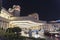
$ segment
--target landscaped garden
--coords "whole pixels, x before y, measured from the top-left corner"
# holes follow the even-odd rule
[[[44,40],[46,39],[40,38],[27,37],[21,36],[21,35],[20,31],[21,33],[21,29],[17,27],[13,28],[9,28],[5,31],[3,31],[5,30],[0,28],[0,39],[3,40]]]

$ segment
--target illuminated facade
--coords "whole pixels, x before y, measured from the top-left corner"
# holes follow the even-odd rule
[[[5,29],[11,27],[19,27],[23,29],[24,30],[32,29],[33,30],[38,30],[43,29],[51,31],[55,30],[54,29],[54,27],[52,23],[46,23],[46,21],[43,21],[39,20],[39,15],[36,13],[31,14],[27,16],[24,16],[20,17],[20,9],[22,8],[17,5],[14,5],[12,10],[10,7],[8,11],[6,9],[2,8],[0,15],[0,27]],[[56,25],[60,25],[59,23],[54,24]]]
[[[4,28],[8,28],[9,24],[9,20],[8,20],[10,16],[7,11],[5,11],[4,7],[1,11],[0,16],[0,27],[6,29]]]
[[[17,11],[15,10],[11,12],[11,11],[8,11],[6,9],[3,8],[2,7],[1,14],[0,14],[0,27],[2,27],[2,28],[9,28],[9,27],[19,27],[23,29],[32,29],[33,30],[33,29],[37,29],[37,30],[40,29],[40,25],[44,25],[46,23],[45,21],[39,21],[39,19],[38,19],[38,14],[35,13],[35,14],[31,14],[27,16],[22,16],[21,18],[20,16],[18,15],[20,11],[19,10]],[[13,12],[16,11],[16,13]],[[17,15],[16,13],[18,13]],[[13,13],[14,15],[12,15]],[[18,7],[19,8],[19,7]]]

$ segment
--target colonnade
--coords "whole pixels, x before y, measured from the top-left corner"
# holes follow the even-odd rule
[[[7,29],[9,26],[9,22],[8,22],[1,20],[0,21],[0,28]]]

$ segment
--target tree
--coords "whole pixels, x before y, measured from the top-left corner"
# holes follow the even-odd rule
[[[14,27],[13,30],[14,34],[15,32],[18,38],[19,35],[21,35],[20,31],[21,33],[21,28],[18,27]]]
[[[17,27],[13,27],[15,28],[8,28],[6,31],[8,36],[9,38],[9,36],[18,38],[21,33],[19,32],[21,32],[21,28]],[[15,35],[15,33],[16,33],[16,34]]]
[[[5,31],[9,33],[13,32],[13,28],[9,28]]]
[[[17,33],[21,32],[21,28],[17,27],[13,27],[15,28],[9,28],[5,31],[10,33],[12,32],[15,33],[15,32]]]
[[[13,29],[13,33],[14,32],[18,33],[21,32],[21,28],[17,27],[14,27]]]

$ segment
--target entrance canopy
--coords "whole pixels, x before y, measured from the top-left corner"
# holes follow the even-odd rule
[[[10,23],[14,24],[19,27],[22,28],[29,28],[35,26],[44,25],[44,23],[39,23],[27,20],[23,20],[25,21],[11,21]]]

